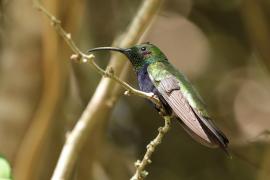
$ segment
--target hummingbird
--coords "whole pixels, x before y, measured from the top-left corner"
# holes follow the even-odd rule
[[[87,52],[102,51],[116,51],[125,55],[130,61],[137,76],[138,84],[141,91],[149,93],[150,92],[157,96],[166,112],[164,114],[170,115],[179,121],[184,130],[195,140],[203,145],[213,148],[219,147],[228,154],[227,148],[229,141],[223,132],[213,124],[210,116],[207,111],[206,106],[201,97],[184,74],[171,64],[163,52],[156,46],[148,42],[146,43],[141,44],[128,48],[104,47],[93,48]],[[160,111],[160,107],[155,107]]]

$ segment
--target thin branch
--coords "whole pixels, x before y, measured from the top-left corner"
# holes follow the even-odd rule
[[[83,54],[79,49],[71,38],[71,34],[66,32],[62,27],[61,25],[61,21],[59,20],[54,16],[42,5],[41,0],[33,0],[34,7],[36,8],[44,14],[50,19],[51,24],[55,29],[58,33],[66,42],[75,54],[78,54],[83,55]]]
[[[145,154],[142,160],[137,160],[135,163],[136,171],[131,180],[141,180],[145,178],[148,174],[148,173],[145,169],[147,165],[149,165],[152,161],[151,162],[151,157],[157,146],[161,143],[164,136],[169,130],[170,128],[171,117],[169,116],[163,116],[165,123],[165,125],[164,126],[159,128],[158,130],[159,132],[155,139],[150,142],[147,146],[147,149]]]
[[[142,97],[148,99],[154,103],[160,106],[160,104],[159,99],[155,97],[153,93],[146,93],[142,91],[140,91],[134,88],[125,82],[121,80],[116,76],[114,75],[113,70],[111,67],[108,72],[104,70],[95,63],[94,59],[94,55],[92,54],[89,55],[84,53],[78,48],[74,42],[71,37],[71,34],[66,32],[62,27],[61,25],[61,21],[51,14],[48,10],[43,7],[40,1],[41,0],[35,0],[34,3],[36,8],[45,14],[50,20],[52,25],[61,37],[63,38],[74,53],[76,53],[71,56],[71,59],[82,63],[89,63],[94,69],[96,71],[103,76],[107,77],[112,79],[118,83],[124,88],[128,91],[127,92],[126,95],[130,95],[130,94]]]
[[[114,75],[113,70],[111,67],[108,72],[105,71],[101,68],[93,61],[92,60],[91,64],[100,74],[104,76],[112,79],[118,83],[125,89],[126,89],[125,95],[135,95],[144,98],[148,99],[154,103],[155,104],[159,106],[161,106],[161,105],[158,98],[152,93],[148,93],[141,91],[138,90],[134,88],[127,83],[123,81],[116,76]]]
[[[58,162],[53,175],[51,179],[57,180],[68,179],[80,151],[88,136],[91,131],[95,126],[97,122],[95,116],[98,111],[94,107],[103,106],[100,104],[106,96],[107,92],[110,91],[109,87],[111,83],[102,79],[98,87],[96,92],[91,100],[80,118],[74,128],[69,135],[64,146],[62,151]],[[151,93],[147,93],[139,91],[135,89],[115,76],[112,69],[105,71],[98,66],[94,61],[94,57],[92,54],[88,55],[81,52],[75,44],[71,38],[71,35],[64,30],[61,26],[61,22],[44,8],[41,4],[39,0],[34,0],[34,3],[38,9],[44,13],[51,21],[52,25],[61,37],[65,39],[66,43],[68,44],[75,54],[71,56],[71,59],[76,60],[83,63],[87,62],[98,72],[104,76],[110,78],[118,83],[127,90],[127,94],[132,94],[149,99],[156,104],[160,105],[159,100]],[[139,10],[132,23],[120,44],[121,47],[125,46],[129,46],[137,42],[141,37],[151,22],[158,11],[160,5],[162,0],[149,0],[144,2]],[[123,67],[124,63],[119,63],[117,68]],[[103,91],[98,92],[100,87]],[[145,167],[146,165],[142,166]]]

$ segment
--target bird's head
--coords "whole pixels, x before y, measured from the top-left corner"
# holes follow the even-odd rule
[[[167,59],[160,49],[154,45],[148,42],[146,43],[140,44],[129,48],[125,48],[105,47],[100,47],[92,49],[91,49],[87,52],[99,51],[103,50],[116,51],[120,52],[126,55],[134,67],[136,71],[140,70],[145,64],[150,64],[159,61],[166,61]]]

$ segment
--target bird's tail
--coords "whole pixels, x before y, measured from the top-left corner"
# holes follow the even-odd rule
[[[200,122],[203,128],[207,133],[207,134],[211,140],[218,144],[221,149],[231,158],[231,155],[228,149],[229,140],[228,139],[224,133],[218,128],[217,127],[210,119],[207,119],[203,117],[201,117],[196,114],[200,120]]]

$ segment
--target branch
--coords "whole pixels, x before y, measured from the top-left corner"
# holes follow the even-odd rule
[[[73,60],[82,63],[89,63],[94,69],[96,71],[103,76],[107,77],[112,79],[118,83],[125,89],[126,89],[125,95],[134,95],[148,99],[158,106],[160,106],[160,104],[159,99],[155,97],[153,93],[148,93],[141,91],[138,90],[134,88],[114,75],[114,71],[111,67],[108,71],[108,72],[104,70],[95,63],[94,59],[94,55],[92,54],[89,55],[84,53],[78,48],[74,42],[71,37],[71,34],[66,32],[62,27],[61,25],[61,21],[51,14],[48,10],[44,8],[40,1],[41,0],[34,0],[34,4],[36,8],[47,16],[50,20],[52,25],[60,36],[63,38],[74,53],[76,53],[71,56],[71,60]]]
[[[148,174],[149,173],[145,170],[146,166],[152,162],[151,159],[152,154],[155,150],[156,148],[161,142],[165,134],[169,131],[170,127],[171,117],[169,116],[163,116],[165,123],[165,125],[164,126],[159,128],[158,130],[159,132],[155,139],[150,142],[147,146],[147,149],[142,161],[138,160],[135,163],[136,171],[131,180],[141,180],[145,178]]]
[[[56,180],[68,179],[81,149],[90,133],[98,122],[97,121],[98,114],[103,113],[99,110],[106,107],[107,113],[112,107],[102,104],[107,98],[110,87],[114,87],[110,80],[105,80],[103,77],[95,93],[74,128],[69,135],[63,148],[52,178]],[[159,100],[151,93],[142,92],[135,89],[114,75],[114,70],[110,67],[108,71],[105,71],[98,66],[94,61],[94,57],[92,54],[88,55],[79,50],[79,49],[73,41],[70,34],[65,31],[61,26],[61,22],[43,7],[39,0],[34,0],[35,6],[50,19],[51,22],[56,31],[66,42],[75,54],[71,56],[71,59],[84,63],[89,63],[98,73],[115,81],[127,90],[127,94],[132,94],[149,99],[155,104],[160,106]],[[162,0],[148,0],[143,3],[137,14],[131,24],[123,39],[119,45],[121,47],[130,46],[138,42],[145,31],[157,13]],[[122,60],[115,64],[121,75],[121,69],[125,68],[125,64]],[[115,63],[112,59],[110,64]],[[142,169],[147,165],[143,165],[141,169]]]

